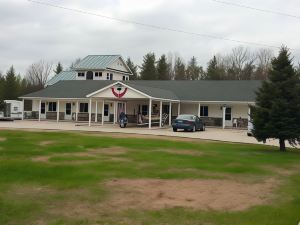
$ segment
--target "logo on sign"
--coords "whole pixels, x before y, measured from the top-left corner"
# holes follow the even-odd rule
[[[121,98],[126,94],[127,90],[127,88],[123,88],[122,86],[120,86],[111,88],[112,89],[112,93],[113,93],[115,97],[120,98]]]

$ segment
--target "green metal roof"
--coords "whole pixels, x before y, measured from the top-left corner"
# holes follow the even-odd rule
[[[154,98],[188,101],[212,101],[210,102],[219,101],[233,101],[254,102],[256,94],[255,93],[261,85],[261,81],[226,81],[119,81],[133,88]],[[31,93],[21,97],[34,98],[86,98],[86,96],[111,84],[118,81],[73,80],[71,81],[60,81],[57,83],[37,92]]]
[[[77,75],[77,72],[75,71],[63,71],[61,72],[50,79],[46,84],[46,86],[55,84],[56,83],[61,80],[75,80]]]
[[[74,69],[77,70],[96,70],[94,69],[104,70],[120,57],[122,57],[119,55],[88,55],[77,64],[75,65]]]

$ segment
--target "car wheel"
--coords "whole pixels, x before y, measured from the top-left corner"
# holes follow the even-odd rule
[[[177,128],[173,128],[173,132],[177,132]]]
[[[196,126],[194,125],[191,131],[194,132],[196,132]]]

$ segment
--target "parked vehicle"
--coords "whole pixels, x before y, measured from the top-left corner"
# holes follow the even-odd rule
[[[172,123],[173,131],[176,132],[177,132],[178,129],[182,129],[185,131],[190,131],[194,132],[198,130],[203,131],[205,131],[205,125],[201,119],[198,116],[185,114],[183,115],[179,115]]]
[[[120,128],[126,128],[128,121],[127,115],[123,112],[121,112],[119,116],[119,122]]]
[[[5,106],[4,117],[5,117],[13,119],[22,119],[23,102],[22,101],[12,100],[5,100]]]

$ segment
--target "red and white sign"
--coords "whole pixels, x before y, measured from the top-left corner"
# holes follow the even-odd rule
[[[121,86],[117,87],[112,87],[111,89],[114,96],[118,98],[122,98],[126,93],[128,89],[126,88],[124,88]]]

